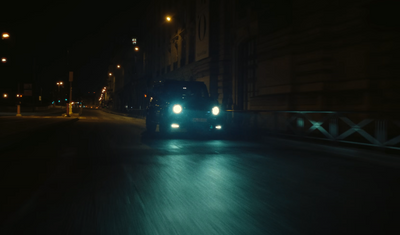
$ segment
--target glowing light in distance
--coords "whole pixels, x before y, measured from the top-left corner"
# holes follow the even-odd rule
[[[8,94],[3,94],[3,97],[6,98],[8,97]]]
[[[216,106],[212,108],[212,111],[213,115],[218,115],[220,111],[220,109]]]
[[[174,105],[173,108],[173,112],[177,114],[181,113],[182,111],[182,106],[180,105]]]
[[[169,23],[171,21],[171,17],[169,16],[167,16],[166,19]]]
[[[171,127],[174,128],[179,128],[179,125],[177,124],[171,124]]]
[[[218,125],[214,127],[217,129],[221,129],[222,128],[221,125]]]
[[[6,63],[7,62],[7,58],[3,57],[2,56],[1,61],[2,63]]]
[[[4,32],[2,35],[2,39],[8,39],[10,37],[8,33]]]
[[[122,66],[118,65],[117,64],[117,68],[120,68]]]
[[[109,73],[109,76],[112,76],[112,73]]]
[[[139,47],[135,47],[135,51],[139,51]]]

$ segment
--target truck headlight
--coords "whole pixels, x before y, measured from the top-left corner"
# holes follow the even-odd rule
[[[174,105],[173,108],[173,112],[177,114],[181,113],[182,111],[182,106],[180,105]]]
[[[221,112],[220,111],[219,107],[216,106],[212,108],[212,113],[213,115],[217,115]]]

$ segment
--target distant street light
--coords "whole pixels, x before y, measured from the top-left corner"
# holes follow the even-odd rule
[[[8,97],[8,94],[3,94],[3,97],[6,98]]]
[[[135,51],[139,51],[139,47],[135,47],[135,49],[134,47]]]
[[[109,73],[109,76],[112,76],[112,73]]]
[[[169,16],[167,16],[166,19],[169,23],[171,21],[171,17]]]
[[[7,58],[3,57],[2,56],[1,61],[2,63],[6,63],[7,62]]]
[[[58,99],[60,99],[60,86],[63,85],[63,82],[59,81],[61,82],[57,82],[58,90]],[[60,102],[60,101],[59,100],[59,102]]]
[[[8,39],[10,37],[8,33],[4,32],[3,31],[2,36],[3,41],[4,39]]]
[[[118,65],[117,64],[117,68],[120,68],[122,66]]]

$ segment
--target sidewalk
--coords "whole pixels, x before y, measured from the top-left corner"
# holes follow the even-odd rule
[[[63,108],[51,108],[53,109],[43,110],[39,110],[34,112],[30,111],[22,110],[21,113],[22,116],[49,116],[60,115],[60,117],[62,113],[65,113],[65,109]],[[16,107],[14,112],[9,110],[7,111],[0,111],[0,116],[16,116],[17,112]]]
[[[355,145],[345,145],[327,142],[313,142],[308,140],[287,138],[274,136],[263,136],[262,138],[263,142],[276,146],[294,148],[300,151],[316,151],[321,153],[321,156],[334,154],[340,157],[348,158],[360,161],[364,161],[389,167],[400,168],[400,155],[395,152],[388,153],[381,150],[373,149],[368,149]]]

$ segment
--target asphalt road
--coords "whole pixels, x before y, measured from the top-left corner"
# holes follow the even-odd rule
[[[143,120],[114,115],[97,110],[85,110],[81,119],[60,119],[58,127],[43,128],[6,148],[0,149],[2,227],[0,234],[399,234],[399,194],[400,170],[395,167],[381,165],[341,155],[339,151],[321,151],[268,143],[257,138],[249,139],[238,136],[227,136],[220,138],[183,134],[168,136],[149,136],[145,134]]]

